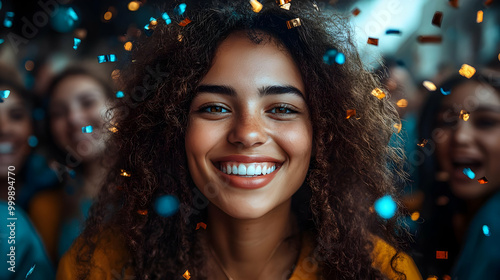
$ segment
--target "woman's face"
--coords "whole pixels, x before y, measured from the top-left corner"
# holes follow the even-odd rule
[[[312,129],[305,97],[305,90],[299,69],[288,52],[278,48],[273,40],[257,45],[250,41],[245,34],[238,32],[231,35],[219,45],[212,67],[200,83],[195,97],[191,104],[189,123],[185,141],[189,170],[195,184],[200,190],[213,204],[231,217],[244,219],[260,217],[290,199],[304,181],[308,170],[312,147]]]
[[[500,95],[492,88],[473,81],[469,81],[454,88],[451,94],[444,98],[442,107],[438,117],[438,127],[444,130],[442,135],[436,139],[438,159],[441,169],[449,174],[449,183],[455,195],[464,199],[476,199],[484,198],[500,188]],[[461,110],[466,110],[471,114],[468,122],[458,117]],[[470,179],[463,172],[464,168],[470,168],[475,174],[475,179]],[[476,180],[484,176],[490,182],[486,184],[481,184]]]
[[[0,103],[0,171],[0,177],[6,177],[8,166],[14,166],[17,170],[21,169],[31,149],[28,143],[28,138],[33,132],[33,127],[31,119],[30,112],[20,97],[16,92],[11,91],[10,95]]]
[[[94,159],[103,153],[105,149],[105,138],[107,134],[105,127],[105,113],[108,108],[106,103],[107,99],[104,88],[96,81],[90,77],[82,75],[68,76],[60,82],[55,89],[52,95],[49,112],[51,119],[50,127],[56,144],[62,149],[84,162]],[[81,128],[89,125],[93,127],[92,133],[83,133]]]

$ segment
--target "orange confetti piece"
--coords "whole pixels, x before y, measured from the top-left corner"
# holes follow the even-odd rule
[[[288,29],[291,29],[295,27],[301,26],[301,23],[300,18],[296,18],[291,20],[286,21],[286,22]]]
[[[408,101],[405,99],[401,99],[397,101],[396,104],[398,107],[402,108],[406,108],[408,104]]]
[[[385,93],[380,89],[378,88],[376,88],[372,90],[371,94],[378,98],[380,100],[384,98],[385,97]]]
[[[120,170],[120,175],[124,177],[132,177],[130,176],[132,175],[123,169]]]
[[[142,210],[138,210],[137,213],[141,215],[143,215],[143,216],[148,214],[148,210],[146,209]]]
[[[448,251],[436,251],[436,259],[448,259]]]
[[[485,6],[488,6],[492,4],[493,2],[493,0],[486,0],[484,3]]]
[[[417,41],[420,43],[441,43],[442,41],[442,36],[438,35],[422,35],[417,37]]]
[[[411,220],[416,221],[419,219],[420,215],[421,214],[417,211],[416,211],[412,213],[411,216]]]
[[[252,7],[252,9],[255,13],[259,13],[262,10],[263,6],[261,3],[256,0],[250,0],[250,3]]]
[[[450,0],[449,3],[452,7],[457,8],[459,7],[458,0]]]
[[[179,34],[177,40],[180,42],[182,42],[183,38],[183,35]]]
[[[481,23],[483,20],[483,12],[484,11],[480,10],[477,12],[477,16],[476,21],[477,23]]]
[[[470,114],[466,111],[465,110],[461,110],[460,112],[460,116],[459,117],[465,121],[468,121],[469,117],[470,119]]]
[[[179,21],[179,25],[184,27],[185,26],[191,22],[193,22],[188,18],[186,18],[180,22]]]
[[[350,119],[348,118],[353,117],[356,115],[356,110],[354,109],[350,109],[346,111],[347,114],[346,119]]]
[[[441,25],[443,17],[443,13],[438,11],[436,11],[432,19],[432,24],[436,26],[441,27]]]
[[[186,271],[183,275],[184,278],[186,279],[190,279],[191,278],[190,274],[188,270],[186,270]]]
[[[373,45],[378,46],[378,42],[379,40],[380,39],[376,38],[369,37],[367,43]]]
[[[444,280],[451,280],[452,279],[450,275],[445,275],[441,278]]]
[[[421,139],[421,140],[418,144],[417,142],[417,146],[424,147],[428,142],[428,140],[426,139]]]
[[[424,80],[423,85],[427,90],[431,91],[435,91],[437,88],[434,83],[433,83],[430,81],[425,81]]]
[[[357,8],[354,9],[350,12],[355,16],[359,15],[361,11]]]
[[[200,228],[206,229],[207,225],[205,223],[201,222],[200,221],[197,225],[195,230],[198,230]]]
[[[476,70],[475,68],[467,64],[463,64],[461,67],[460,71],[459,69],[459,74],[467,78],[470,78],[475,74]]]
[[[486,177],[481,177],[483,178],[478,179],[478,181],[480,184],[484,184],[488,183],[488,181]]]
[[[428,280],[438,280],[440,279],[436,276],[434,275],[430,275],[425,279]]]
[[[393,127],[397,129],[397,133],[401,133],[400,132],[402,128],[402,124],[400,123],[396,123],[398,124],[394,124]]]
[[[115,133],[119,130],[115,127],[110,127],[109,130],[110,132]]]

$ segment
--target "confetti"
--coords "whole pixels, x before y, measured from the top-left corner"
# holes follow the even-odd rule
[[[320,10],[315,0],[313,3],[314,8],[319,12]]]
[[[350,12],[355,16],[359,15],[361,11],[357,8],[354,9]]]
[[[75,11],[74,11],[72,7],[68,7],[68,9],[66,11],[67,16],[69,16],[69,18],[74,22],[71,22],[71,26],[76,20],[77,22],[79,18]]]
[[[111,11],[107,11],[103,16],[103,19],[106,21],[112,20],[111,19],[113,15]]]
[[[488,181],[486,177],[481,177],[483,178],[478,179],[478,181],[480,184],[484,184],[488,183]]]
[[[346,59],[344,54],[340,52],[335,49],[330,49],[326,51],[323,57],[323,60],[326,64],[331,65],[334,63],[341,65],[345,63],[345,59]]]
[[[140,7],[140,2],[138,1],[132,1],[130,2],[129,2],[128,6],[127,6],[130,11],[137,11]]]
[[[397,205],[396,204],[390,195],[386,195],[376,200],[374,204],[374,208],[378,215],[385,219],[389,219],[394,216],[395,213],[397,209]]]
[[[397,123],[392,126],[397,129],[397,133],[401,133],[400,132],[402,128],[402,124],[401,123]]]
[[[411,216],[411,220],[416,221],[419,219],[420,215],[421,214],[417,211],[416,211],[412,213]]]
[[[475,68],[467,64],[463,64],[461,67],[460,71],[459,69],[459,74],[467,78],[471,78],[475,73],[476,72]]]
[[[262,10],[263,6],[261,3],[256,0],[250,0],[250,3],[252,7],[252,9],[255,13],[259,13]]]
[[[380,100],[384,98],[385,97],[385,93],[380,89],[378,88],[376,88],[372,90],[371,94],[376,97]]]
[[[420,43],[441,43],[442,41],[442,37],[439,35],[422,35],[417,37],[417,41]]]
[[[34,264],[27,273],[25,277],[26,280],[33,272],[36,266],[36,264]]]
[[[349,109],[345,112],[347,113],[346,119],[348,119],[352,117],[355,117],[356,115],[356,110],[354,109]]]
[[[300,18],[294,18],[296,19],[292,19],[287,21],[286,22],[288,29],[291,29],[295,27],[301,26],[301,23]]]
[[[466,111],[465,110],[461,110],[460,113],[459,117],[465,121],[468,121],[469,117],[470,119],[470,114]]]
[[[172,22],[170,18],[166,12],[165,11],[162,15],[162,19],[165,21],[166,25],[168,25]]]
[[[137,210],[137,213],[144,216],[148,214],[148,210],[146,209],[142,210]]]
[[[119,130],[115,127],[110,127],[108,130],[113,133],[115,133]]]
[[[131,51],[133,46],[132,42],[129,41],[124,44],[124,49],[127,51]]]
[[[93,128],[90,124],[89,126],[86,126],[82,127],[82,132],[85,133],[91,133],[93,132]]]
[[[6,41],[4,39],[0,39],[0,45],[4,43]]]
[[[427,90],[431,91],[435,91],[437,88],[434,83],[433,83],[430,81],[425,81],[424,80],[423,85]]]
[[[439,280],[439,278],[437,276],[433,275],[429,275],[426,280]]]
[[[373,38],[369,37],[367,43],[373,45],[378,46],[378,43],[379,39],[377,38]]]
[[[116,56],[113,54],[110,54],[106,55],[99,55],[98,57],[98,61],[99,63],[110,62],[115,62],[116,60]]]
[[[426,139],[421,139],[419,143],[417,143],[417,146],[424,147],[428,142],[428,140]]]
[[[28,142],[29,146],[33,148],[37,146],[39,141],[38,140],[36,136],[32,135],[28,137]]]
[[[484,3],[485,6],[488,6],[492,4],[493,2],[493,0],[486,0]]]
[[[180,22],[179,21],[179,25],[183,27],[190,23],[192,21],[188,18],[186,18]]]
[[[435,26],[441,27],[441,25],[443,17],[443,13],[439,11],[436,11],[432,19],[432,25],[436,25]]]
[[[445,275],[441,278],[444,280],[452,280],[451,276],[449,275]]]
[[[131,174],[126,171],[127,170],[121,169],[120,171],[120,175],[124,177],[131,177]]]
[[[408,101],[405,99],[401,99],[397,101],[396,104],[398,107],[402,108],[406,108],[408,105]]]
[[[115,95],[117,99],[118,98],[123,98],[124,96],[124,92],[122,91],[117,91]]]
[[[186,270],[186,271],[183,275],[184,278],[188,280],[191,278],[190,274],[188,270]]]
[[[76,50],[77,50],[77,49],[81,42],[81,39],[77,38],[74,38],[74,42],[73,49]]]
[[[401,33],[401,31],[397,29],[387,29],[385,33],[387,35],[395,34],[396,35],[400,35]]]
[[[205,223],[201,222],[199,222],[199,224],[198,222],[195,230],[197,230],[201,228],[206,229],[207,225]]]
[[[481,23],[483,20],[483,12],[484,11],[480,10],[477,12],[477,16],[476,21],[477,23]]]
[[[483,225],[482,228],[483,234],[486,236],[490,236],[490,229],[488,225]]]
[[[441,93],[444,95],[448,95],[451,93],[451,89],[450,91],[447,91],[442,88],[440,88]]]
[[[459,7],[458,2],[458,0],[449,0],[449,3],[452,7],[457,8]]]
[[[176,196],[172,195],[165,195],[158,197],[155,202],[154,205],[156,211],[160,216],[167,217],[171,216],[177,212],[179,208],[179,201]]]
[[[180,4],[176,7],[174,9],[174,13],[178,15],[182,15],[185,11],[187,6],[185,3],[182,3]]]
[[[289,10],[291,6],[291,0],[277,0],[276,2],[279,6],[281,8],[287,10]]]
[[[464,174],[471,179],[474,179],[475,177],[475,173],[469,168],[464,168],[463,171]]]
[[[9,96],[11,91],[9,90],[1,90],[0,93],[0,99],[5,99]]]
[[[436,259],[448,259],[448,251],[436,251]]]
[[[6,12],[5,15],[4,23],[3,23],[5,27],[9,28],[12,27],[12,21],[15,14],[13,13],[15,12]]]

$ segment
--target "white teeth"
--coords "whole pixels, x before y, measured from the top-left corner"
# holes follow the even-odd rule
[[[235,165],[233,165],[232,170],[232,174],[238,174],[238,167]]]
[[[259,175],[262,174],[262,170],[260,165],[258,165],[255,170],[255,175]]]
[[[247,168],[246,173],[246,175],[251,175],[251,176],[255,175],[255,165],[251,165]]]
[[[221,168],[221,169],[223,173],[226,173],[226,168],[223,164]]]
[[[250,176],[266,175],[271,173],[276,170],[276,165],[273,163],[244,163],[246,164],[240,163],[220,163],[219,169],[224,173],[229,175]]]
[[[241,164],[240,164],[238,168],[238,173],[236,174],[241,175],[246,175],[246,170],[247,172],[246,168],[247,169],[245,165]]]
[[[268,174],[267,171],[267,166],[263,166],[262,169],[262,174],[264,175]]]
[[[228,163],[226,166],[226,172],[224,173],[231,174],[232,172],[232,168]]]

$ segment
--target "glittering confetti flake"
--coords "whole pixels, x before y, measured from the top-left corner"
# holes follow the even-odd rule
[[[11,91],[9,90],[0,90],[0,100],[2,99],[6,99],[10,94]]]
[[[89,126],[86,126],[82,127],[82,132],[85,133],[91,133],[93,132],[93,128],[90,124]]]
[[[475,68],[467,64],[463,64],[460,69],[459,72],[459,74],[467,78],[470,78],[475,74],[476,70]]]
[[[259,1],[255,0],[250,0],[250,3],[252,7],[253,12],[258,13],[262,10],[263,6]]]
[[[180,22],[179,21],[179,26],[185,27],[186,26],[191,22],[192,22],[189,18],[185,18],[185,19]]]
[[[401,123],[397,123],[393,125],[394,129],[395,127],[397,131],[397,133],[400,133],[402,128],[402,124]]]
[[[397,29],[387,29],[385,33],[387,35],[401,35],[401,31]]]
[[[323,60],[326,64],[331,65],[334,63],[341,65],[344,64],[346,59],[344,54],[340,52],[335,49],[330,49],[326,51],[323,57]]]
[[[357,8],[354,9],[350,12],[355,16],[359,15],[361,11]]]
[[[441,27],[441,25],[443,17],[443,13],[439,11],[436,11],[434,14],[433,18],[432,19],[432,25],[434,25],[440,27]]]
[[[124,96],[124,92],[122,91],[117,91],[115,95],[117,99],[118,98],[123,98]]]
[[[444,95],[449,95],[451,92],[451,90],[449,90],[447,91],[442,88],[440,88],[441,93]]]
[[[355,117],[356,115],[356,110],[354,109],[350,109],[346,111],[347,117],[346,115],[346,119],[348,119],[352,117]]]
[[[109,55],[99,55],[98,57],[98,61],[99,63],[110,62],[115,62],[116,60],[116,55],[112,54],[107,54]]]
[[[386,96],[384,92],[379,88],[376,88],[372,90],[371,94],[376,97],[380,100],[384,98]]]
[[[26,280],[33,272],[36,266],[36,264],[34,264],[27,273],[25,277]]]
[[[441,43],[442,41],[442,36],[438,35],[422,35],[417,37],[417,41],[420,43]]]
[[[172,195],[162,195],[155,200],[154,207],[156,211],[160,216],[167,217],[171,216],[177,212],[179,208],[180,203],[176,196]]]
[[[118,129],[115,127],[110,127],[109,130],[110,132],[114,133],[118,132]]]
[[[426,139],[421,139],[419,143],[417,143],[417,146],[424,147],[428,142],[428,140]]]
[[[207,225],[205,223],[201,222],[199,222],[199,224],[198,222],[195,230],[197,230],[201,228],[206,229]]]
[[[436,276],[434,275],[430,275],[425,279],[428,280],[438,280],[440,279]]]
[[[6,12],[5,14],[4,23],[3,21],[4,26],[8,28],[12,27],[14,15],[15,15],[14,12]]]
[[[172,22],[169,16],[165,11],[162,15],[162,19],[164,20],[167,25],[168,25]]]
[[[480,177],[477,181],[481,184],[487,184],[488,182],[488,181],[486,177],[482,177],[481,179]]]
[[[148,210],[146,209],[142,209],[144,210],[137,210],[137,213],[144,216],[148,214]]]
[[[79,46],[81,42],[81,39],[77,38],[74,38],[74,42],[73,49],[76,50],[77,50],[77,49]]]
[[[131,174],[126,171],[127,170],[121,169],[120,171],[120,175],[124,177],[131,177]]]
[[[413,221],[417,221],[420,217],[420,213],[417,211],[416,211],[412,213],[411,216],[411,220]]]
[[[369,37],[367,41],[368,44],[378,46],[379,40],[380,39],[376,38]]]
[[[182,275],[185,279],[189,280],[191,277],[191,276],[188,270],[186,270],[186,272]]]
[[[408,105],[408,101],[405,99],[401,99],[397,101],[396,104],[398,107],[402,108],[406,108]]]
[[[435,91],[437,88],[434,83],[433,83],[430,81],[425,81],[424,80],[423,85],[427,90],[431,91]]]
[[[483,11],[481,10],[480,9],[477,13],[476,21],[477,23],[481,23],[483,20]]]
[[[436,251],[436,259],[448,259],[448,251]]]
[[[486,236],[490,236],[490,229],[488,225],[483,225],[482,228],[483,234]]]
[[[470,119],[470,114],[465,110],[461,110],[460,113],[459,117],[461,117],[459,118],[465,121],[468,121],[469,117]]]
[[[386,195],[376,200],[374,204],[374,208],[375,210],[379,216],[385,219],[389,219],[393,217],[396,212],[397,208],[397,206],[395,202],[391,196],[390,195]]]
[[[475,177],[475,173],[469,168],[464,168],[463,171],[464,174],[471,179],[474,179]]]
[[[291,6],[291,0],[277,0],[276,2],[279,6],[281,8],[287,10],[289,10]]]
[[[182,15],[185,11],[187,6],[185,3],[182,3],[180,4],[174,8],[174,13],[178,15]]]
[[[301,22],[300,18],[294,18],[296,19],[292,19],[287,21],[286,22],[288,29],[291,29],[296,27],[301,26]]]

